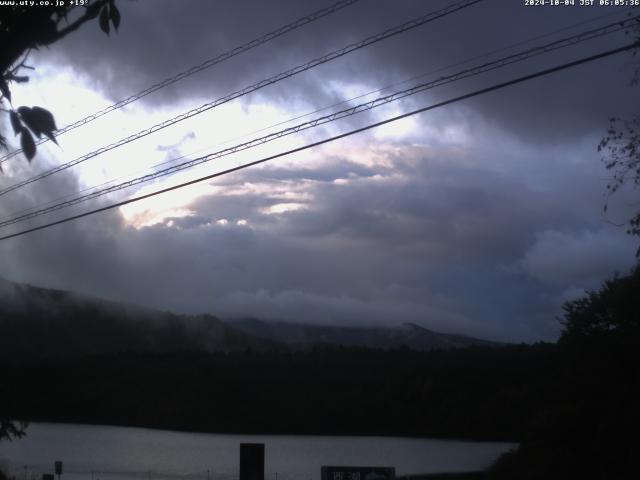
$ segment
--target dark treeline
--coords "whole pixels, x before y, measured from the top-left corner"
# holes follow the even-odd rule
[[[415,352],[405,349],[386,351],[355,348],[317,349],[313,352],[126,354],[72,358],[43,363],[4,365],[1,398],[6,412],[12,417],[39,420],[144,426],[173,429],[217,432],[367,434],[425,436],[504,440],[516,440],[522,437],[527,422],[541,405],[549,402],[561,386],[556,379],[556,347],[541,343],[535,346],[477,347],[452,351]]]
[[[492,470],[492,478],[509,480],[550,479],[602,479],[613,480],[638,478],[640,469],[640,264],[631,274],[609,280],[598,290],[565,305],[564,330],[556,346],[557,356],[554,378],[560,381],[553,396],[540,403],[529,421],[518,450],[502,457]]]

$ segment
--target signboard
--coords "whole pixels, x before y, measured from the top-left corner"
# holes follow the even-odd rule
[[[395,467],[365,467],[343,466],[321,466],[321,480],[395,480]]]
[[[61,475],[63,470],[63,465],[62,461],[55,461],[55,474],[57,475]]]

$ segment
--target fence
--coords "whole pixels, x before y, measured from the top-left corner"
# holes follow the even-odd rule
[[[238,480],[239,476],[237,472],[233,473],[220,473],[212,469],[193,472],[166,472],[150,470],[146,471],[105,471],[97,469],[78,469],[65,467],[60,479],[56,475],[56,480]],[[43,475],[53,473],[53,461],[50,466],[38,465],[18,465],[12,462],[0,462],[0,469],[8,476],[9,480],[42,480]],[[265,480],[288,480],[282,476],[278,479],[278,472],[265,472]]]

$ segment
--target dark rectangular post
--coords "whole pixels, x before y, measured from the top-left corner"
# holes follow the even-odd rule
[[[264,461],[265,445],[263,444],[249,443],[242,443],[240,446],[240,480],[264,480]]]
[[[62,461],[55,461],[54,466],[55,472],[58,478],[58,480],[60,480],[61,475],[63,471],[63,465]]]

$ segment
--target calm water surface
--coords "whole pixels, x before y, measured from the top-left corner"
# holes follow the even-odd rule
[[[471,471],[487,467],[503,452],[515,445],[506,443],[451,441],[394,437],[360,437],[200,434],[136,428],[39,423],[29,425],[27,436],[17,441],[0,443],[0,467],[18,480],[41,480],[42,473],[53,473],[54,460],[62,460],[64,464],[63,480],[231,480],[238,477],[239,445],[243,441],[265,443],[265,464],[266,480],[319,480],[321,465],[350,465],[395,466],[397,475],[455,471]]]

